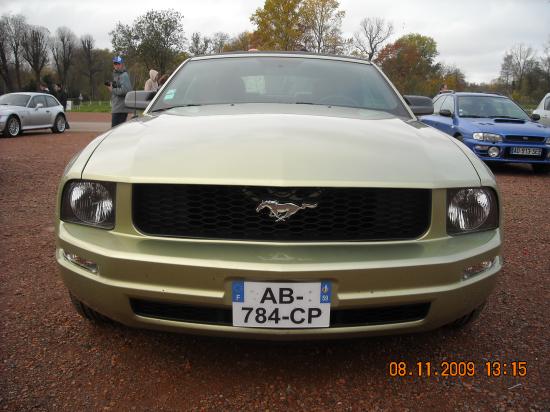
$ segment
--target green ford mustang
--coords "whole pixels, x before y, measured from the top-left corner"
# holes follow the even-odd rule
[[[463,325],[480,312],[502,266],[499,195],[493,174],[469,149],[451,137],[418,122],[414,114],[426,114],[431,107],[408,106],[388,80],[374,65],[359,59],[305,54],[252,52],[191,58],[183,63],[156,95],[134,91],[126,97],[127,105],[146,108],[143,116],[113,129],[95,139],[69,163],[60,182],[57,206],[57,263],[77,311],[93,321],[114,320],[129,326],[174,331],[264,339],[308,339],[425,331],[450,323]]]

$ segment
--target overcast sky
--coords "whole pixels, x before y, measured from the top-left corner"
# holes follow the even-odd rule
[[[470,82],[490,81],[498,76],[504,52],[519,43],[530,45],[540,53],[545,42],[550,41],[550,0],[391,0],[340,0],[340,7],[347,12],[342,25],[345,36],[352,37],[363,17],[381,17],[394,23],[395,29],[393,40],[404,34],[414,32],[433,37],[437,43],[439,52],[438,61],[459,66]],[[161,9],[172,8],[184,14],[183,23],[187,38],[196,31],[206,34],[222,31],[234,34],[255,28],[249,21],[250,16],[265,0],[163,0],[156,2],[139,0],[127,1],[91,0],[0,0],[0,13],[23,14],[29,23],[44,26],[53,33],[58,26],[68,26],[78,35],[92,34],[99,48],[111,48],[109,33],[118,21],[130,25],[135,18],[157,5]]]

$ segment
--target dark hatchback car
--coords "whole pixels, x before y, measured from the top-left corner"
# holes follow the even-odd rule
[[[452,92],[438,95],[434,98],[434,114],[420,117],[421,121],[459,139],[484,161],[491,162],[526,163],[531,164],[535,172],[546,173],[550,171],[550,128],[536,122],[539,117],[535,114],[532,119],[525,111],[509,98],[496,94]]]

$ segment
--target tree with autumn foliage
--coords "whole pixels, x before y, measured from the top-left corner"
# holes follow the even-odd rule
[[[434,39],[430,37],[417,34],[410,34],[403,36],[393,43],[386,45],[379,53],[375,61],[382,69],[402,94],[416,94],[427,95],[433,92],[432,87],[429,83],[434,77],[438,77],[439,67],[435,62],[435,58],[438,54],[437,45]]]
[[[302,43],[307,50],[318,53],[341,54],[346,42],[342,37],[341,27],[342,21],[345,15],[345,11],[339,9],[339,2],[336,0],[304,0],[300,8],[301,24],[303,32]]]
[[[302,34],[300,27],[300,18],[299,7],[302,0],[266,0],[264,4],[263,8],[258,8],[254,14],[250,17],[251,22],[258,26],[256,32],[260,41],[261,47],[265,49],[278,50],[295,50],[299,47]]]

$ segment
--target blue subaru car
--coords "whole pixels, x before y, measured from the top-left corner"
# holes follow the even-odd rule
[[[434,106],[434,114],[420,117],[421,122],[434,127],[460,140],[474,152],[478,157],[487,162],[527,163],[531,164],[534,171],[540,173],[546,173],[550,171],[550,128],[536,122],[538,115],[534,115],[532,120],[526,112],[509,98],[495,94],[456,92],[438,94],[433,100]]]

